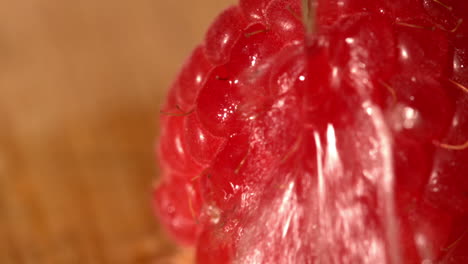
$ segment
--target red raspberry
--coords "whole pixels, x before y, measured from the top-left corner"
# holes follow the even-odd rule
[[[162,222],[178,242],[197,246],[197,263],[468,263],[468,2],[462,0],[316,0],[311,6],[309,19],[302,19],[301,3],[297,0],[240,0],[240,4],[224,11],[210,27],[202,44],[196,48],[172,86],[161,116],[162,131],[158,150],[163,174],[155,193],[155,206]]]

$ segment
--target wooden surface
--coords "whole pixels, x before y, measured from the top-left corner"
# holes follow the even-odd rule
[[[175,1],[161,0],[22,0],[18,1],[0,1],[0,264],[83,263],[171,263],[183,263],[180,250],[170,243],[159,227],[151,211],[151,186],[158,173],[154,160],[153,147],[157,130],[157,115],[164,93],[180,64],[195,44],[200,41],[208,24],[219,11],[234,1],[226,0]]]

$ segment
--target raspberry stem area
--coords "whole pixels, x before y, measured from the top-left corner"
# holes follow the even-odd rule
[[[304,27],[306,31],[306,38],[311,38],[311,37],[314,33],[316,30],[316,24],[315,20],[316,13],[315,15],[316,5],[316,0],[302,0],[302,14]]]

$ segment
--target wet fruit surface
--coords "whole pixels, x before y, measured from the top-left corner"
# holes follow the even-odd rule
[[[245,1],[222,12],[209,29],[204,42],[194,51],[173,85],[161,114],[162,130],[158,151],[164,175],[155,192],[155,206],[161,220],[175,239],[184,244],[197,246],[197,263],[467,263],[468,259],[468,17],[468,5],[463,0],[423,1],[318,0],[314,32],[307,35],[299,0]]]

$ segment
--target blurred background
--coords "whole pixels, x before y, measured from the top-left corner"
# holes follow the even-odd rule
[[[180,65],[203,35],[211,20],[225,7],[236,1],[232,0],[171,1],[167,0],[21,0],[17,1],[0,1],[0,264],[81,263],[183,263],[189,254],[175,247],[163,233],[151,211],[151,196],[152,184],[158,173],[154,158],[153,148],[158,128],[158,112],[168,86]]]

